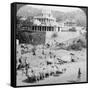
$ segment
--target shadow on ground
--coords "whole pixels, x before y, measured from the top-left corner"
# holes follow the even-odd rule
[[[28,83],[35,83],[37,81],[34,80],[26,79],[21,82]]]

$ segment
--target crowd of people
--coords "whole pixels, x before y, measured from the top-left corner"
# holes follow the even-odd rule
[[[63,73],[68,69],[64,68],[61,68],[60,66],[65,63],[72,62],[75,60],[71,57],[75,55],[74,54],[70,53],[70,55],[66,56],[66,58],[65,57],[65,55],[62,59],[62,57],[58,57],[49,47],[41,46],[33,47],[35,46],[29,45],[30,46],[24,45],[20,45],[18,46],[17,47],[17,68],[16,66],[17,70],[17,71],[21,70],[23,76],[24,75],[26,76],[28,80],[33,81],[37,81],[41,80],[50,76],[57,76]],[[34,61],[34,57],[38,58],[37,59],[35,65],[31,63]],[[65,60],[63,59],[69,59],[70,60]]]

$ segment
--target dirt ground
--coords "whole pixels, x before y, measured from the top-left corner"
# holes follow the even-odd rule
[[[57,76],[51,76],[47,78],[45,78],[42,80],[31,83],[26,80],[27,78],[25,75],[24,76],[20,70],[18,71],[16,72],[18,72],[17,79],[17,86],[34,85],[49,84],[65,83],[71,83],[82,82],[86,82],[87,78],[87,60],[86,53],[86,49],[84,49],[80,51],[71,51],[61,50],[57,50],[53,51],[53,53],[60,57],[65,55],[69,55],[67,54],[73,53],[77,58],[76,57],[76,62],[73,62],[65,63],[61,65],[60,64],[60,68],[66,68],[66,72]],[[28,60],[34,65],[41,62],[44,62],[44,60],[40,59],[42,60],[38,60],[38,58],[36,57],[30,56],[30,54],[27,54],[28,58],[29,56],[33,61]],[[82,77],[78,78],[78,71],[80,67],[81,72],[81,76]],[[37,54],[39,57],[40,52]]]

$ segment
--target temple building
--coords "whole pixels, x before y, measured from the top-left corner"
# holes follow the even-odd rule
[[[42,12],[41,16],[35,16],[34,19],[40,21],[41,23],[41,25],[52,26],[54,22],[55,24],[56,20],[53,16],[52,17],[51,11],[46,10],[42,10]]]
[[[64,21],[64,26],[71,27],[75,27],[76,25],[75,19],[74,21],[73,19],[69,20],[68,19]]]
[[[51,10],[45,10],[45,9],[43,10],[42,11],[41,15],[37,16],[33,16],[30,20],[31,24],[32,22],[31,26],[30,24],[27,26],[22,27],[21,31],[20,29],[19,31],[18,38],[20,43],[28,43],[33,45],[46,44],[54,45],[54,43],[61,40],[60,34],[62,37],[63,33],[60,32],[66,31],[65,32],[67,31],[63,30],[62,26],[57,22],[56,23],[56,18],[54,18],[51,12]],[[65,21],[64,24],[64,28],[65,30],[65,26],[67,30],[67,27],[71,27],[75,26],[75,22]]]
[[[19,39],[20,43],[29,43],[39,45],[37,44],[42,44],[51,43],[52,41],[51,42],[53,34],[60,31],[60,29],[61,29],[59,25],[56,21],[56,20],[52,15],[51,11],[47,10],[42,10],[42,14],[38,16],[34,16],[32,19],[32,23],[34,24],[27,26],[29,27],[22,27],[22,30],[19,31]]]

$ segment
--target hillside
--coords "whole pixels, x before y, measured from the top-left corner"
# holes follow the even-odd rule
[[[86,23],[86,17],[85,13],[81,10],[74,11],[70,12],[66,12],[54,11],[52,9],[52,13],[54,17],[55,17],[57,22],[63,21],[67,19],[74,19],[77,23],[79,25],[83,25],[83,27]],[[42,11],[43,10],[35,8],[28,6],[24,6],[17,11],[17,16],[27,17],[32,16],[36,16],[41,15]]]

